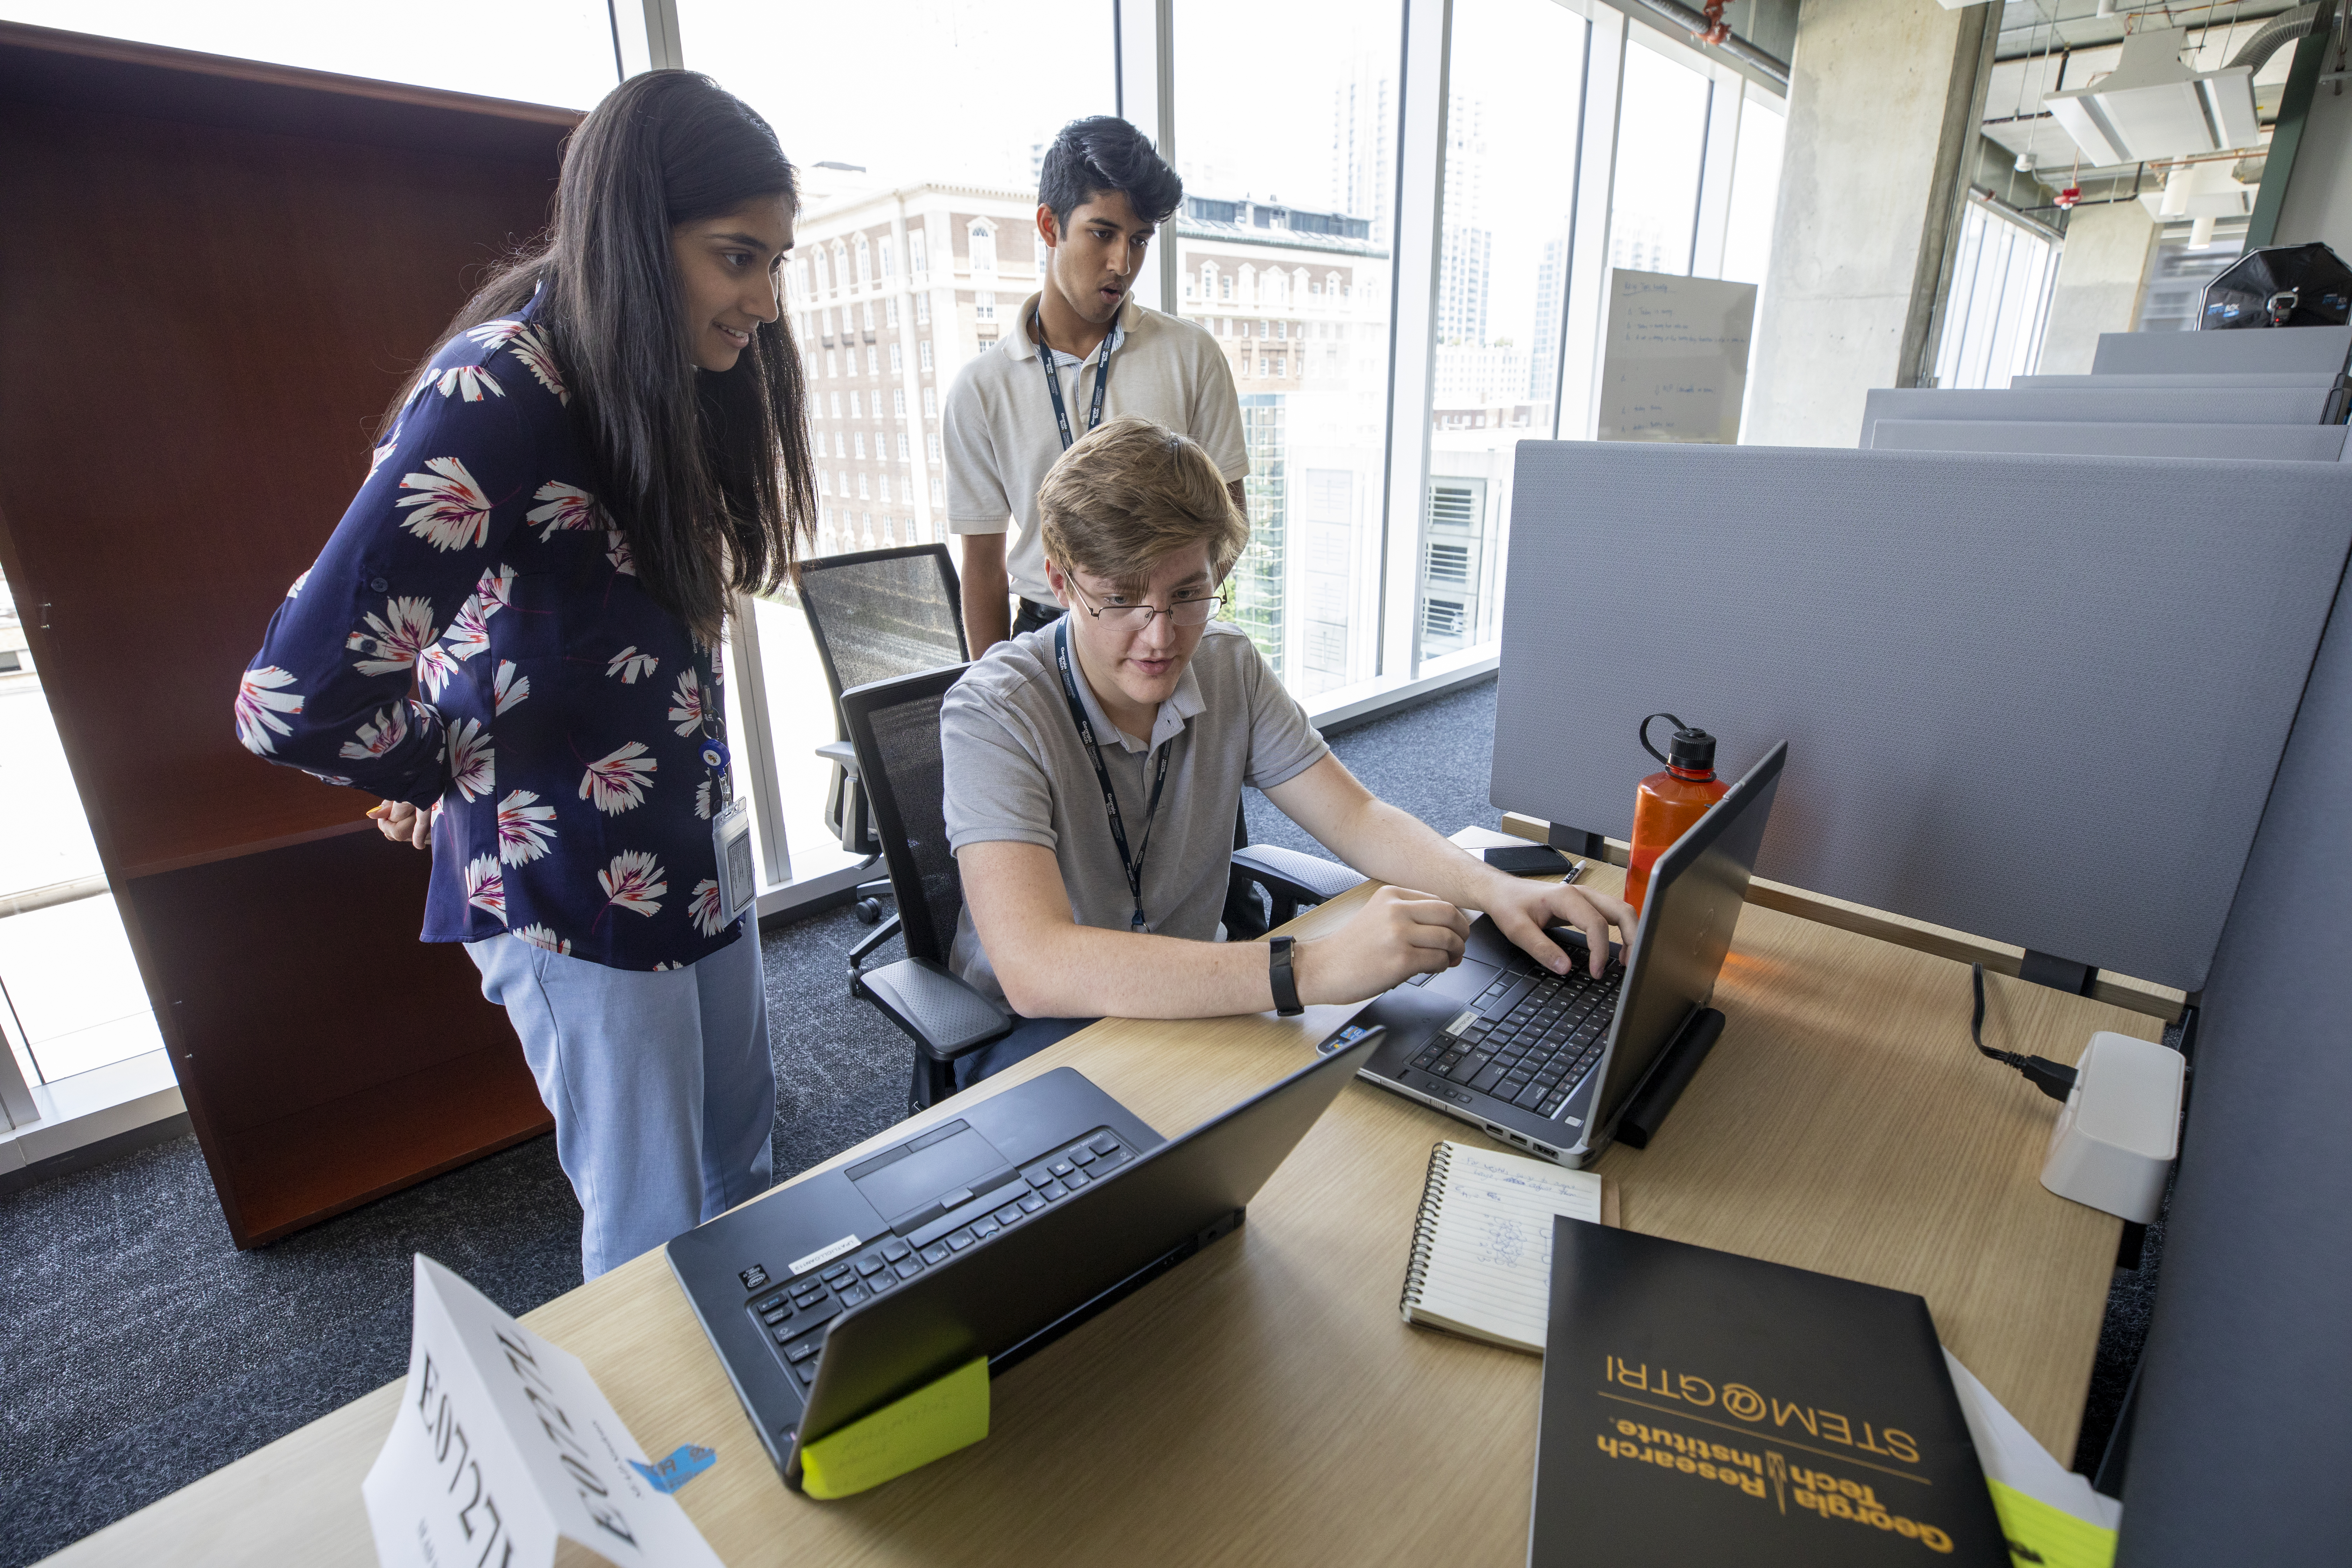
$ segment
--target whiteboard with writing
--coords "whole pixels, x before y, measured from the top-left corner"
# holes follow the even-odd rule
[[[1757,287],[1753,285],[1612,268],[1597,435],[1602,440],[1737,444],[1748,365]]]

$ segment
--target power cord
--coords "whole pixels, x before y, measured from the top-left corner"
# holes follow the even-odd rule
[[[1980,1035],[1985,1013],[1984,969],[1982,963],[1972,963],[1973,1009],[1970,1026],[1972,1039],[1981,1055],[2017,1069],[2050,1098],[2065,1101],[2078,1079],[2076,1069],[2042,1058],[1997,1050],[1984,1045]]]

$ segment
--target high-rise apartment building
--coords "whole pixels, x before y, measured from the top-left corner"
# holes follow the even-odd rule
[[[803,358],[820,511],[819,554],[946,538],[946,501],[939,424],[940,405],[959,367],[1012,330],[1013,311],[1038,288],[1044,250],[1035,235],[1034,192],[922,183],[893,189],[813,194],[785,270],[786,299]]]
[[[1361,216],[1368,225],[1368,237],[1384,247],[1391,242],[1390,219],[1394,193],[1395,92],[1392,79],[1368,57],[1359,58],[1335,89],[1332,206],[1335,211]]]
[[[1534,306],[1528,342],[1532,345],[1526,396],[1531,401],[1549,403],[1557,396],[1559,378],[1559,345],[1563,327],[1569,239],[1565,232],[1543,243],[1537,268]]]
[[[1489,295],[1492,266],[1492,235],[1484,224],[1483,186],[1487,154],[1484,133],[1484,103],[1477,95],[1456,92],[1449,98],[1443,222],[1444,233],[1434,331],[1437,343],[1483,347],[1487,343]]]

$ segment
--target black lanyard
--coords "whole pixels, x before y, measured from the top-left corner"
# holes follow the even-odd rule
[[[715,647],[707,650],[698,675],[702,679],[699,759],[704,763],[715,798],[705,816],[713,816],[732,804],[731,773],[729,764],[730,754],[724,739],[724,712],[718,672],[719,656]]]
[[[1063,450],[1066,451],[1074,443],[1053,350],[1044,338],[1041,310],[1033,313],[1033,333],[1049,387]],[[1105,339],[1097,362],[1097,376],[1087,426],[1089,433],[1097,426],[1102,419],[1111,353],[1121,333],[1116,322]]]
[[[1090,722],[1078,692],[1069,648],[1068,625],[1066,616],[1055,628],[1056,661],[1070,713],[1103,793],[1109,826],[1131,894],[1133,908],[1131,929],[1139,932],[1148,929],[1141,900],[1142,866],[1168,771],[1174,738],[1159,746],[1159,758],[1143,829],[1141,851],[1131,856],[1119,806]]]

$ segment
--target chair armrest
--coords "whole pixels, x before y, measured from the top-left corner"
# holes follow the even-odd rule
[[[1362,874],[1336,862],[1269,845],[1255,845],[1233,852],[1233,867],[1264,887],[1278,900],[1309,904],[1328,901],[1368,879]]]
[[[854,778],[857,773],[853,743],[846,740],[835,740],[814,747],[815,754],[831,762],[845,770]]]
[[[934,1061],[947,1062],[967,1055],[1012,1031],[1016,1018],[940,964],[923,958],[909,958],[860,973],[856,984]]]

